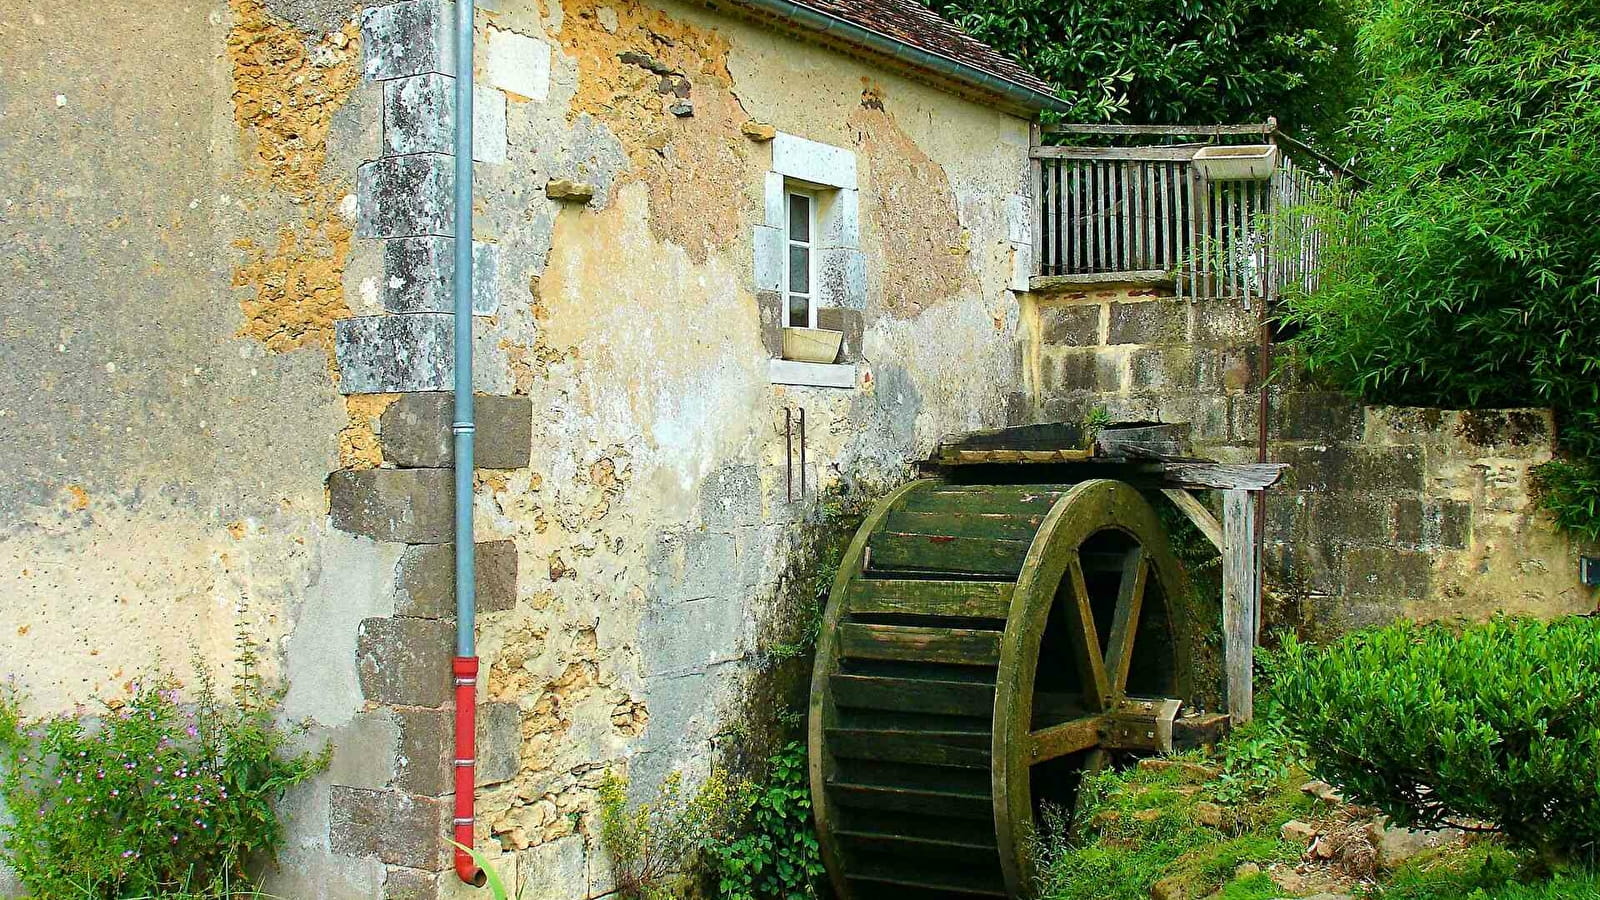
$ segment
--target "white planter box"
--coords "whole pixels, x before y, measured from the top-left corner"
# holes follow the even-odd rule
[[[1196,152],[1192,162],[1202,178],[1214,181],[1260,181],[1269,179],[1277,168],[1279,153],[1278,147],[1274,145],[1245,145],[1241,146],[1207,146]]]
[[[842,344],[843,336],[841,332],[821,329],[787,327],[783,328],[783,359],[810,363],[831,364],[837,359]]]

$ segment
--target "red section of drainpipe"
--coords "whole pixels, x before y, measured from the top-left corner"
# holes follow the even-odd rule
[[[455,692],[455,743],[454,766],[455,792],[454,839],[458,846],[455,851],[455,869],[462,882],[481,887],[487,878],[466,849],[474,846],[475,805],[476,683],[480,664],[476,657],[455,657],[453,661]]]

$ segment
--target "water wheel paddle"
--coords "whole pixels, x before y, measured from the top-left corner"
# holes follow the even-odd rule
[[[1177,710],[1190,695],[1180,605],[1167,599],[1187,597],[1188,582],[1155,512],[1137,489],[1119,481],[1095,480],[1065,485],[981,485],[918,481],[890,493],[868,516],[844,556],[824,617],[812,686],[809,725],[811,790],[823,856],[839,899],[1029,897],[1034,877],[1030,838],[1048,805],[1071,809],[1083,774],[1104,765],[1110,752],[1171,748]]]

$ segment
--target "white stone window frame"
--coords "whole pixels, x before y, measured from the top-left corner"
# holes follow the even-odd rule
[[[816,221],[813,247],[812,324],[816,322],[816,310],[832,308],[864,310],[866,298],[866,265],[860,246],[860,207],[856,154],[852,150],[780,132],[771,141],[772,164],[764,179],[764,221],[754,228],[756,290],[775,292],[782,298],[782,325],[788,325],[788,196],[792,189],[813,195]],[[852,364],[823,365],[774,359],[770,365],[773,383],[833,387],[854,387],[856,367]]]

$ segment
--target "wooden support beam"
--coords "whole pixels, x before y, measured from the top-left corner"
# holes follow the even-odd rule
[[[1225,543],[1223,526],[1205,505],[1187,489],[1177,488],[1163,488],[1162,492],[1196,527],[1219,552],[1225,551]]]
[[[1288,466],[1282,463],[1261,463],[1232,465],[1204,462],[1164,462],[1163,467],[1163,478],[1170,486],[1197,489],[1243,490],[1263,490],[1277,483]]]
[[[1261,594],[1261,573],[1255,533],[1257,522],[1255,496],[1248,490],[1229,490],[1224,494],[1223,605],[1223,625],[1229,713],[1235,725],[1247,724],[1253,717],[1253,663],[1257,616]]]

